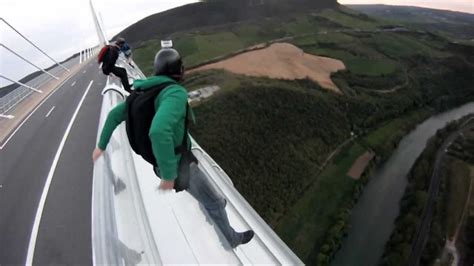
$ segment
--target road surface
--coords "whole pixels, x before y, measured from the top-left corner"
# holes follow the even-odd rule
[[[24,264],[30,250],[34,264],[92,264],[91,237],[90,227],[91,221],[91,208],[92,170],[91,153],[94,148],[102,98],[100,93],[104,86],[106,78],[100,73],[96,63],[92,60],[49,96],[32,114],[7,143],[3,143],[0,152],[0,210],[0,242],[3,246],[0,250],[0,264]],[[35,245],[30,245],[30,237],[34,224],[38,225],[37,235],[31,241]],[[51,181],[48,190],[43,191],[48,177]],[[43,207],[40,203],[43,194],[45,199]],[[38,207],[43,211],[38,213]]]
[[[428,202],[423,213],[421,222],[418,228],[418,232],[413,242],[412,251],[409,261],[409,265],[419,265],[419,261],[430,232],[432,218],[436,205],[436,201],[441,181],[443,164],[447,153],[445,152],[454,141],[463,131],[474,128],[474,123],[466,124],[459,129],[448,136],[438,150],[436,157],[432,175],[430,181]]]

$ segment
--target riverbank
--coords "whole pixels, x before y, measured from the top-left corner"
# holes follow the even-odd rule
[[[469,191],[470,182],[464,183],[462,179],[470,179],[469,167],[463,168],[457,162],[455,169],[451,168],[454,158],[451,150],[454,143],[458,140],[462,133],[474,128],[474,123],[465,125],[469,118],[465,118],[452,122],[447,126],[437,131],[436,135],[432,137],[408,175],[409,182],[401,203],[401,212],[397,219],[395,228],[387,245],[383,259],[383,265],[414,265],[419,262],[423,265],[432,265],[434,261],[441,253],[446,237],[449,241],[453,235],[453,224],[459,224]],[[444,264],[450,262],[445,258]]]
[[[277,233],[307,262],[314,261],[318,265],[327,265],[341,247],[344,238],[350,227],[350,214],[362,194],[363,190],[374,170],[387,159],[389,154],[396,149],[398,143],[408,132],[432,114],[433,110],[421,109],[384,123],[379,127],[362,136],[357,137],[352,144],[343,148],[315,179],[316,181],[309,187],[290,211],[276,226]],[[376,156],[365,169],[357,181],[349,176],[349,171],[358,158],[368,151],[375,151]]]
[[[423,150],[428,139],[440,128],[444,127],[446,123],[454,119],[458,119],[474,110],[474,103],[470,103],[427,119],[401,140],[392,155],[382,164],[376,168],[360,199],[352,211],[350,222],[351,226],[340,250],[336,255],[332,265],[377,265],[382,255],[385,244],[391,234],[394,222],[399,213],[399,203],[407,184],[406,176],[414,163]],[[374,132],[375,136],[384,136],[383,132],[389,133],[391,128],[400,128],[396,125],[387,125]],[[372,137],[372,143],[383,145],[383,137]],[[381,150],[385,154],[389,154],[389,147]],[[397,136],[393,132],[390,136]],[[381,157],[380,161],[384,161],[384,157]]]

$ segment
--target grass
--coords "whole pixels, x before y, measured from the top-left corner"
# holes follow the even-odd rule
[[[185,36],[176,39],[174,43],[174,47],[178,50],[183,57],[187,57],[191,55],[195,54],[199,52],[199,48],[195,40],[194,36],[185,35]]]
[[[471,179],[470,173],[470,169],[468,164],[459,160],[455,159],[448,165],[448,171],[447,178],[448,176],[447,198],[446,219],[447,231],[448,237],[453,237],[460,221],[468,195]]]
[[[352,197],[352,191],[357,182],[346,175],[348,171],[356,159],[366,151],[360,144],[353,144],[338,156],[337,160],[328,165],[318,177],[315,177],[316,181],[308,188],[301,198],[279,223],[276,228],[278,235],[295,251],[298,256],[304,260],[309,257],[313,253],[319,251],[314,249],[315,245],[320,246],[327,232],[327,231],[334,222],[334,218],[338,213],[339,208]]]
[[[194,36],[194,41],[197,47],[197,52],[189,55],[184,56],[184,63],[189,66],[192,66],[204,61],[211,59],[218,56],[227,54],[245,47],[244,43],[232,32],[219,32],[214,34]]]
[[[429,110],[422,110],[424,109],[412,112],[406,115],[390,121],[382,125],[376,129],[372,131],[364,137],[364,142],[370,146],[374,148],[386,146],[388,142],[389,143],[393,142],[393,140],[398,138],[402,135],[404,135],[406,130],[411,129],[411,126],[420,122],[431,114]]]
[[[349,14],[335,10],[325,10],[317,14],[304,15],[283,19],[270,18],[258,22],[254,21],[232,24],[216,29],[210,28],[197,32],[180,33],[174,36],[175,46],[182,54],[185,66],[190,67],[211,59],[228,54],[247,47],[286,36],[302,36],[290,41],[308,53],[340,59],[345,63],[349,71],[356,75],[377,76],[394,74],[403,67],[394,59],[416,55],[423,55],[440,57],[444,55],[426,40],[419,40],[414,37],[402,34],[381,32],[376,34],[372,34],[344,33],[328,31],[324,34],[316,34],[322,30],[315,17],[323,17],[351,28],[375,29],[380,23],[357,18],[357,14]],[[159,41],[148,41],[141,47],[136,49],[134,58],[142,68],[146,74],[151,73],[153,56],[159,49]]]
[[[160,50],[161,46],[160,40],[152,40],[150,41],[144,42],[140,48],[134,49],[133,54],[133,59],[139,66],[142,71],[145,75],[149,75],[152,73],[153,69],[153,63],[155,54]]]
[[[225,55],[240,49],[260,43],[288,36],[297,36],[317,33],[323,29],[323,25],[318,21],[317,17],[324,18],[335,16],[336,20],[341,19],[345,23],[349,23],[362,24],[370,28],[374,28],[375,23],[361,20],[338,11],[332,10],[327,10],[317,15],[300,15],[282,19],[280,18],[267,18],[257,22],[253,21],[231,24],[217,28],[213,27],[204,28],[200,31],[176,33],[173,37],[175,47],[181,52],[185,63],[189,67],[198,64],[216,57]],[[134,54],[134,59],[145,73],[151,73],[154,54],[160,49],[160,44],[159,39],[143,42],[140,48],[135,49]],[[316,41],[343,43],[350,43],[353,39],[350,35],[335,33],[319,37]]]
[[[319,35],[299,37],[293,40],[293,44],[302,47],[305,52],[316,55],[325,56],[338,59],[344,62],[348,70],[354,74],[358,75],[375,76],[394,74],[401,66],[395,61],[381,54],[373,48],[364,44],[362,41],[347,34],[339,33],[328,33]]]
[[[425,44],[421,41],[413,38],[402,34],[386,33],[387,32],[373,35],[370,41],[372,43],[376,46],[378,50],[386,55],[393,57],[408,57],[416,55],[423,55],[431,57],[441,57],[445,56],[445,54]]]
[[[331,21],[340,25],[348,28],[371,29],[375,29],[378,24],[370,21],[366,21],[361,19],[356,18],[355,16],[351,16],[341,12],[331,9],[327,9],[320,13],[319,15]]]
[[[329,57],[338,59],[343,61],[349,71],[357,75],[378,76],[383,75],[387,75],[395,73],[400,67],[398,63],[392,60],[388,59],[369,59],[354,55],[343,49],[319,48],[315,46],[304,49],[305,52],[316,55]]]
[[[396,62],[389,60],[373,60],[361,58],[353,58],[355,59],[346,60],[346,66],[348,70],[355,74],[360,75],[375,76],[386,75],[394,73],[400,67]]]
[[[336,10],[325,10],[316,14],[295,16],[283,19],[277,18],[269,18],[259,21],[253,21],[231,24],[217,28],[206,28],[201,31],[178,33],[174,36],[175,46],[182,54],[185,65],[190,67],[208,60],[231,53],[246,47],[287,36],[302,36],[295,39],[291,43],[303,48],[305,52],[332,57],[342,60],[351,72],[357,75],[375,76],[393,74],[400,67],[394,59],[416,55],[421,55],[441,57],[446,55],[435,48],[443,44],[434,43],[405,34],[381,32],[374,34],[367,34],[331,32],[332,28],[326,29],[326,34],[316,34],[324,29],[316,18],[325,18],[334,22],[350,28],[373,29],[382,24],[361,18],[356,14],[350,14]],[[144,43],[134,51],[134,59],[147,74],[151,73],[154,54],[160,49],[159,40],[152,40]]]
[[[285,32],[289,35],[296,36],[310,33],[314,33],[318,31],[317,25],[312,22],[307,16],[301,16],[303,17],[298,17],[293,21],[289,23],[285,23],[282,27]]]

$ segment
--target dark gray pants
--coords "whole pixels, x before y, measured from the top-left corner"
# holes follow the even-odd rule
[[[204,174],[194,162],[190,166],[190,177],[189,186],[186,190],[204,207],[209,215],[232,247],[237,246],[241,241],[241,234],[235,232],[235,230],[231,227],[225,210],[226,200],[221,194],[216,191]]]
[[[119,77],[124,88],[127,92],[131,93],[131,87],[128,80],[128,76],[125,68],[118,67],[114,66],[111,70],[110,72],[114,74],[115,76]]]

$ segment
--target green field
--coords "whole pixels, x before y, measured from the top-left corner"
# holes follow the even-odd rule
[[[412,129],[414,125],[415,125],[427,118],[433,113],[428,110],[418,110],[396,119],[387,122],[375,129],[371,131],[363,137],[363,142],[376,151],[380,155],[384,156],[388,156],[398,143],[402,137]]]
[[[283,17],[238,22],[175,33],[172,37],[176,48],[180,51],[187,68],[227,56],[248,47],[282,38],[311,54],[343,60],[348,70],[335,73],[331,76],[344,94],[337,94],[323,89],[311,79],[289,80],[250,77],[217,70],[190,73],[185,77],[184,86],[190,90],[209,85],[217,85],[222,88],[213,96],[194,106],[198,124],[191,126],[191,132],[197,141],[228,174],[239,191],[260,215],[299,256],[307,264],[326,264],[339,247],[348,226],[350,211],[363,189],[367,176],[358,181],[345,176],[355,159],[369,149],[376,152],[376,163],[388,158],[402,137],[417,124],[432,114],[474,99],[471,89],[473,68],[465,61],[462,53],[466,48],[461,46],[455,54],[443,39],[419,32],[385,32],[375,31],[386,24],[343,8],[339,9],[293,14]],[[151,74],[154,55],[159,48],[159,41],[153,40],[141,44],[133,56],[146,74]],[[323,170],[319,168],[331,152],[350,136],[351,131],[359,136],[356,141],[343,148]],[[379,93],[404,84],[403,88],[391,93]]]
[[[337,11],[327,10],[317,15],[305,15],[291,16],[282,20],[273,18],[264,20],[257,23],[253,21],[228,25],[227,27],[211,28],[200,31],[178,33],[173,36],[175,47],[181,52],[186,66],[191,67],[214,58],[224,56],[241,49],[285,37],[296,37],[294,44],[304,44],[305,40],[316,48],[308,47],[308,51],[316,54],[323,52],[317,43],[342,43],[348,45],[357,39],[349,35],[331,31],[333,29],[320,20],[334,13],[352,22],[357,19]],[[154,54],[159,50],[159,39],[142,43],[135,51],[134,58],[137,63],[147,74],[151,73]],[[373,69],[380,69],[381,62],[373,61],[370,57],[364,61],[353,56],[341,57],[335,58],[350,59],[348,63],[355,73],[365,73],[371,75],[391,73],[394,69],[389,61],[389,65],[378,72]],[[357,53],[363,52],[364,46],[351,47]],[[332,49],[320,54],[331,56]],[[364,51],[369,54],[375,51]],[[320,32],[328,32],[322,36]],[[374,63],[374,67],[369,66],[372,62]],[[347,47],[341,46],[341,51]],[[334,22],[335,25],[340,25]]]
[[[378,27],[386,24],[350,12],[346,9],[338,10],[327,10],[309,15],[299,15],[281,19],[270,18],[257,22],[253,21],[237,23],[219,27],[212,27],[197,31],[177,33],[173,35],[175,47],[181,52],[186,67],[189,68],[207,61],[213,59],[228,55],[236,51],[258,44],[286,37],[293,37],[290,42],[302,48],[305,52],[316,55],[326,56],[342,60],[353,75],[366,76],[388,76],[400,73],[406,67],[396,60],[417,55],[443,57],[447,54],[439,50],[446,44],[439,39],[433,40],[400,33],[376,32],[371,33],[354,31],[350,32],[338,32],[340,28],[374,30]],[[135,51],[134,59],[146,74],[151,74],[154,54],[159,50],[159,40],[152,40],[141,44]],[[333,23],[329,25],[326,21]]]
[[[378,25],[382,25],[384,24],[380,22],[374,23],[373,21],[369,21],[365,20],[360,17],[352,16],[347,13],[342,12],[331,9],[328,9],[321,12],[321,16],[326,18],[333,22],[349,28],[370,29],[375,29]]]
[[[378,50],[385,54],[390,55],[393,57],[407,57],[417,55],[422,55],[432,57],[443,57],[448,55],[438,49],[435,49],[429,45],[425,44],[426,41],[422,39],[416,39],[410,36],[405,35],[401,34],[387,33],[380,33],[372,37],[371,41],[375,46]],[[437,42],[436,41],[435,45],[441,46],[443,45]]]
[[[448,237],[453,237],[461,218],[467,198],[469,191],[470,184],[471,180],[469,164],[459,160],[454,159],[449,165],[448,168],[448,178],[447,201],[446,216],[447,233]]]
[[[318,253],[329,230],[333,224],[336,216],[340,214],[341,207],[345,206],[353,197],[352,193],[357,182],[346,175],[355,160],[366,151],[360,144],[354,144],[342,151],[340,156],[337,156],[335,161],[327,166],[315,179],[316,180],[306,191],[299,200],[276,226],[276,231],[279,235],[296,253],[301,258],[309,263],[308,258],[313,257]]]

